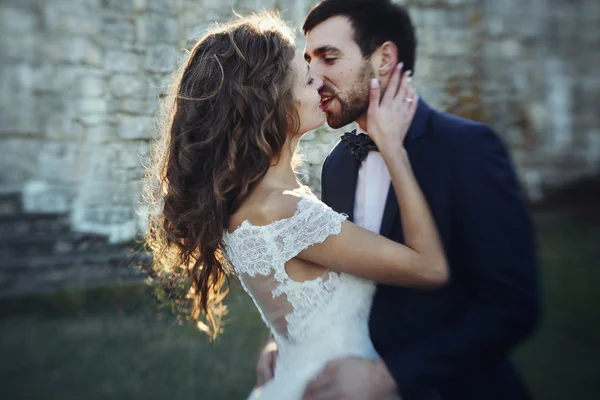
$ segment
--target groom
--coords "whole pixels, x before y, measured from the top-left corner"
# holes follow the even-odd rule
[[[414,171],[433,213],[450,263],[452,281],[442,289],[427,291],[379,285],[375,295],[370,318],[370,335],[382,361],[349,358],[333,361],[307,386],[305,400],[328,399],[382,399],[397,392],[404,400],[518,400],[531,398],[522,380],[509,358],[509,352],[535,329],[539,306],[535,252],[531,226],[511,161],[503,144],[488,126],[433,110],[420,98],[417,110],[405,143]],[[356,120],[359,132],[364,133],[369,96],[369,78],[378,77],[384,88],[397,62],[403,62],[403,69],[414,71],[416,43],[414,29],[406,9],[388,0],[324,0],[311,10],[303,26],[307,41],[305,56],[313,72],[324,78],[321,96],[329,125],[336,129]],[[379,153],[371,152],[361,161],[351,154],[354,141],[346,136],[325,159],[322,175],[322,200],[338,212],[346,213],[352,221],[398,242],[403,242],[402,226],[394,190],[390,190],[389,173]],[[273,354],[265,351],[258,365],[259,375],[267,369]]]

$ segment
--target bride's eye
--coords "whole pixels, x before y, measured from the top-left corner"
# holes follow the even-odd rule
[[[311,85],[314,83],[314,79],[312,78],[310,78],[307,84],[308,85],[310,86]]]

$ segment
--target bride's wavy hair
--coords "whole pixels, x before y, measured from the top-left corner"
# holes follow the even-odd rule
[[[229,288],[227,276],[229,268],[223,254],[222,236],[230,218],[277,160],[289,135],[300,127],[292,93],[295,77],[292,63],[296,50],[293,33],[276,14],[264,12],[216,27],[196,43],[178,72],[164,106],[163,126],[152,155],[144,192],[147,204],[150,208],[146,241],[153,254],[153,272],[171,287],[184,287],[184,295],[175,298],[176,302],[191,307],[184,307],[201,328],[214,339],[221,331],[221,318],[227,311],[222,302]]]

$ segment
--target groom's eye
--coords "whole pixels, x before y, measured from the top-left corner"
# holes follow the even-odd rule
[[[330,64],[334,63],[337,58],[333,57],[326,57],[325,59],[324,57],[324,62],[328,64]]]

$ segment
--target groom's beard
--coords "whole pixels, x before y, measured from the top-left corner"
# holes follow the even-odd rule
[[[327,123],[331,128],[338,129],[355,121],[367,111],[369,104],[369,85],[370,81],[374,76],[374,72],[369,62],[364,62],[359,72],[359,76],[347,95],[343,97],[338,95],[333,100],[338,102],[339,109],[327,112]],[[325,93],[336,93],[327,82],[324,82],[321,91]]]

